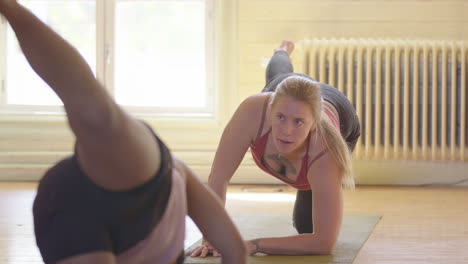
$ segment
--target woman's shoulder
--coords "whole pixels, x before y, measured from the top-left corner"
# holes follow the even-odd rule
[[[250,142],[255,139],[260,126],[261,127],[266,117],[266,111],[271,93],[260,93],[248,97],[244,99],[237,109],[235,113],[231,119],[226,129],[233,131],[242,131],[242,134],[249,138]]]
[[[311,139],[311,144],[309,152],[309,156],[307,168],[308,173],[307,173],[309,181],[312,181],[312,179],[322,178],[324,174],[330,175],[334,175],[341,176],[340,172],[338,163],[337,163],[326,144],[321,136],[317,135],[312,141]]]
[[[268,105],[270,96],[271,96],[271,93],[262,93],[258,94],[252,95],[244,99],[237,109],[236,114],[237,115],[241,115],[248,119],[251,122],[257,118],[255,117],[261,118],[262,114]]]
[[[273,92],[262,92],[264,93],[255,94],[248,97],[244,99],[241,105],[247,105],[254,108],[257,107],[263,107],[264,104],[269,101]]]
[[[260,117],[262,114],[267,108],[270,101],[271,95],[273,93],[267,92],[269,93],[262,93],[253,95],[246,98],[240,105],[238,109],[249,116],[251,118],[258,116]]]

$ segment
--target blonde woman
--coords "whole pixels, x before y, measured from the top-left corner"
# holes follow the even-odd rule
[[[331,86],[318,82],[306,75],[294,73],[289,57],[294,48],[294,43],[290,41],[283,41],[270,60],[266,74],[266,86],[261,93],[248,98],[240,105],[223,132],[214,160],[208,184],[224,201],[228,183],[249,148],[258,167],[264,171],[297,189],[297,195],[293,215],[293,223],[299,234],[288,237],[271,237],[255,239],[247,242],[248,254],[262,253],[278,255],[298,255],[331,254],[337,239],[342,219],[343,207],[342,188],[354,188],[351,164],[351,153],[360,135],[360,125],[353,106],[339,90]],[[205,256],[210,253],[219,257],[219,252],[205,241],[204,244],[193,251],[192,256]]]
[[[222,263],[246,263],[247,258],[245,244],[217,197],[204,186],[184,163],[172,157],[167,148],[150,127],[126,114],[111,98],[94,77],[89,67],[77,51],[15,0],[0,0],[0,14],[4,15],[14,30],[27,60],[40,77],[44,79],[63,101],[70,126],[76,137],[75,154],[60,161],[47,172],[40,182],[33,209],[36,241],[45,263],[73,264],[150,263],[172,264],[183,263],[184,255],[185,215],[191,216],[204,234],[223,254]],[[215,213],[216,219],[209,216]]]

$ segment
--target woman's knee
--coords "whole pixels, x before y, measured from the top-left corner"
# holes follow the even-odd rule
[[[296,197],[296,200],[294,208],[293,219],[293,225],[300,234],[305,233],[313,233],[312,212],[312,190],[298,190]]]
[[[313,233],[313,227],[311,219],[304,219],[298,218],[300,219],[294,219],[293,221],[293,225],[299,234],[309,233]]]
[[[71,105],[65,105],[70,125],[77,138],[80,139],[91,137],[96,139],[108,137],[113,130],[124,115],[122,113],[111,99],[103,97],[104,98],[95,98],[86,103],[78,103]]]

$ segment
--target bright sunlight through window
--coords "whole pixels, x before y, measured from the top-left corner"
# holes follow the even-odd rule
[[[46,23],[76,47],[94,70],[96,58],[95,47],[95,6],[94,1],[34,1],[23,1],[21,2],[36,14],[42,21]],[[29,105],[62,105],[59,99],[52,91],[35,73],[26,61],[22,53],[11,27],[8,27],[7,40],[6,97],[6,104]]]
[[[207,31],[206,0],[118,0],[104,3],[100,9],[95,0],[26,0],[22,2],[37,16],[78,49],[97,76],[105,76],[101,81],[118,103],[138,111],[139,107],[154,113],[154,109],[180,112],[180,109],[199,109],[204,113],[210,109],[212,96],[210,80],[212,74],[207,71],[207,42],[211,36]],[[8,25],[6,44],[5,90],[0,101],[4,106],[15,105],[22,105],[26,110],[28,106],[59,106],[63,104],[49,87],[34,72],[24,58],[13,31]],[[114,11],[112,18],[104,14]],[[97,68],[96,65],[104,65],[104,68]],[[101,27],[104,32],[96,30]],[[97,43],[98,38],[104,40]]]
[[[115,98],[120,104],[132,106],[182,107],[202,107],[206,105],[205,38],[204,19],[205,21],[204,3],[200,1],[133,1],[118,3],[116,13],[115,86]]]

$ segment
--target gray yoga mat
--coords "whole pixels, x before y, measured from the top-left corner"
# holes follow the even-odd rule
[[[351,264],[361,248],[367,240],[370,234],[381,217],[380,215],[345,215],[344,217],[337,244],[332,255],[291,256],[280,256],[262,255],[250,256],[248,263],[253,264],[273,264],[277,263],[286,264],[311,264]],[[262,237],[283,236],[298,234],[292,226],[292,218],[291,214],[279,213],[251,213],[234,216],[233,219],[245,240]],[[209,257],[203,258],[195,258],[187,257],[184,263],[189,264],[204,263],[202,264],[220,263],[220,258]],[[200,244],[200,240],[189,247],[189,251]]]

